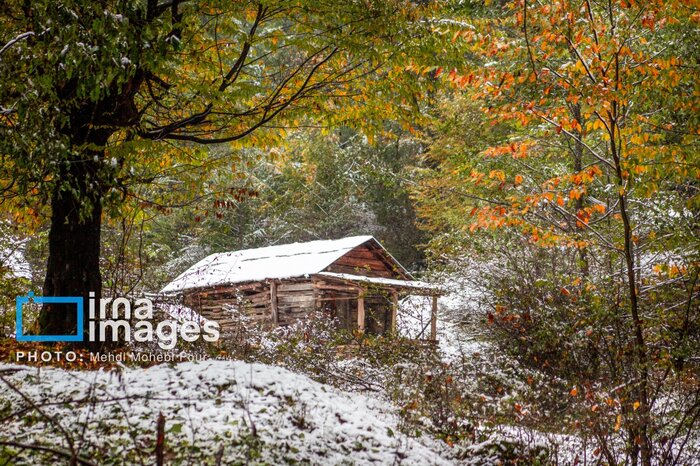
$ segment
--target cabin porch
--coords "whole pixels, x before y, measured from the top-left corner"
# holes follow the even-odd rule
[[[337,273],[322,273],[313,277],[314,286],[317,290],[316,308],[322,310],[340,322],[340,327],[351,332],[357,331],[375,335],[396,334],[400,297],[410,295],[430,296],[431,306],[429,340],[437,340],[437,302],[440,291],[421,282],[379,278]]]
[[[223,286],[186,293],[184,303],[199,313],[202,317],[219,322],[223,335],[240,333],[242,325],[255,325],[261,328],[270,329],[279,326],[288,326],[306,317],[314,311],[321,311],[338,320],[340,328],[352,333],[359,332],[375,335],[394,334],[396,330],[399,301],[402,296],[413,295],[430,296],[432,300],[429,332],[425,336],[431,340],[436,340],[437,302],[439,291],[421,282],[362,276],[342,273],[327,273],[323,272],[304,279],[270,280],[233,286]]]

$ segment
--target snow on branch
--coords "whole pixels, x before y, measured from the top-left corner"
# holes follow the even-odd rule
[[[35,35],[36,34],[32,31],[28,31],[19,35],[5,44],[0,50],[0,56],[12,46],[16,43],[27,38],[27,37]]]

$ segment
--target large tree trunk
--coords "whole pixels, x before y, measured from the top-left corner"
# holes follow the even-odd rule
[[[88,297],[90,292],[94,292],[96,299],[100,298],[102,285],[99,263],[100,251],[100,236],[102,211],[101,200],[101,189],[97,174],[103,159],[101,155],[88,154],[80,160],[71,161],[62,178],[70,186],[71,190],[62,189],[58,183],[52,195],[51,207],[52,211],[49,239],[49,254],[43,292],[44,296],[82,296],[85,300],[83,305],[85,320],[88,314]],[[77,327],[75,304],[45,304],[41,310],[39,320],[40,333],[44,335],[58,335],[75,334]],[[83,332],[87,332],[86,324]]]
[[[101,297],[102,285],[99,261],[101,249],[100,239],[103,195],[113,185],[116,167],[105,165],[105,148],[110,137],[119,128],[133,124],[138,115],[133,99],[141,79],[138,73],[139,78],[114,88],[106,99],[74,107],[69,118],[69,124],[58,129],[69,138],[73,153],[69,160],[64,161],[56,180],[51,202],[51,226],[49,234],[49,254],[43,292],[44,296],[83,296],[84,320],[88,317],[88,298],[93,291],[96,303]],[[43,306],[39,318],[39,330],[42,335],[64,335],[76,332],[76,305],[47,304]],[[73,79],[58,93],[69,97],[73,95],[75,83]],[[89,344],[86,336],[83,341],[92,349],[101,348],[100,344]],[[88,328],[85,321],[84,335]]]

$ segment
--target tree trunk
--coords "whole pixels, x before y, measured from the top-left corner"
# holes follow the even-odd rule
[[[100,239],[103,195],[114,184],[117,166],[105,164],[105,148],[110,137],[120,127],[130,126],[138,114],[133,99],[143,76],[137,73],[139,77],[120,86],[116,84],[106,99],[75,106],[69,114],[69,123],[57,130],[69,138],[72,150],[67,160],[62,160],[51,199],[51,225],[49,235],[49,254],[43,292],[44,296],[68,296],[83,297],[84,320],[87,321],[89,307],[87,300],[92,291],[96,302],[101,298],[102,285],[99,260],[101,251]],[[74,305],[47,304],[43,306],[39,318],[39,330],[42,335],[64,335],[76,332],[76,311]],[[75,81],[70,81],[58,93],[69,98],[74,94]],[[83,341],[91,349],[101,349],[101,344],[89,344],[86,336]],[[85,321],[84,336],[89,327]]]
[[[94,292],[95,299],[100,299],[102,286],[99,263],[101,220],[102,211],[101,200],[101,190],[97,175],[98,165],[103,159],[101,154],[87,154],[83,159],[68,162],[69,166],[61,177],[73,191],[62,189],[62,185],[58,183],[52,195],[51,206],[52,211],[48,245],[49,254],[43,292],[44,296],[82,296],[84,300],[84,318],[88,317],[88,306],[87,299],[90,292]],[[58,335],[75,334],[77,327],[75,304],[45,304],[40,311],[39,326],[41,335]],[[86,324],[83,332],[87,332]]]
[[[640,450],[642,466],[652,466],[652,443],[649,435],[650,419],[650,410],[648,386],[649,378],[649,362],[646,343],[644,337],[644,324],[640,314],[637,287],[637,274],[635,266],[635,249],[633,235],[633,229],[627,205],[627,196],[630,189],[623,174],[622,161],[622,141],[619,136],[618,103],[614,101],[611,109],[608,113],[609,117],[608,121],[610,141],[610,147],[616,173],[619,192],[618,196],[619,210],[623,225],[624,241],[624,247],[623,251],[627,275],[627,280],[634,337],[634,346],[637,366],[634,371],[638,373],[638,380],[635,392],[636,401],[640,404],[637,424],[634,428],[638,429],[637,436],[634,440],[634,450]],[[619,56],[615,55],[616,80],[619,84]]]
[[[584,149],[583,142],[584,134],[580,131],[576,129],[572,131],[578,139],[574,141],[573,153],[574,155],[574,172],[579,173],[583,168],[583,159]],[[586,247],[578,248],[581,272],[584,278],[588,278],[590,274],[589,267],[589,262]],[[571,111],[573,118],[577,121],[581,128],[585,127],[585,122],[581,113],[581,104],[575,104],[571,106]],[[584,196],[580,196],[576,201],[575,205],[577,212],[584,208]]]

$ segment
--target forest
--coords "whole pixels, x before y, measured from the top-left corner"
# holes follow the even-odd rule
[[[498,465],[700,465],[700,84],[700,1],[694,0],[213,0],[5,0],[0,3],[0,464],[141,465],[317,464]]]

